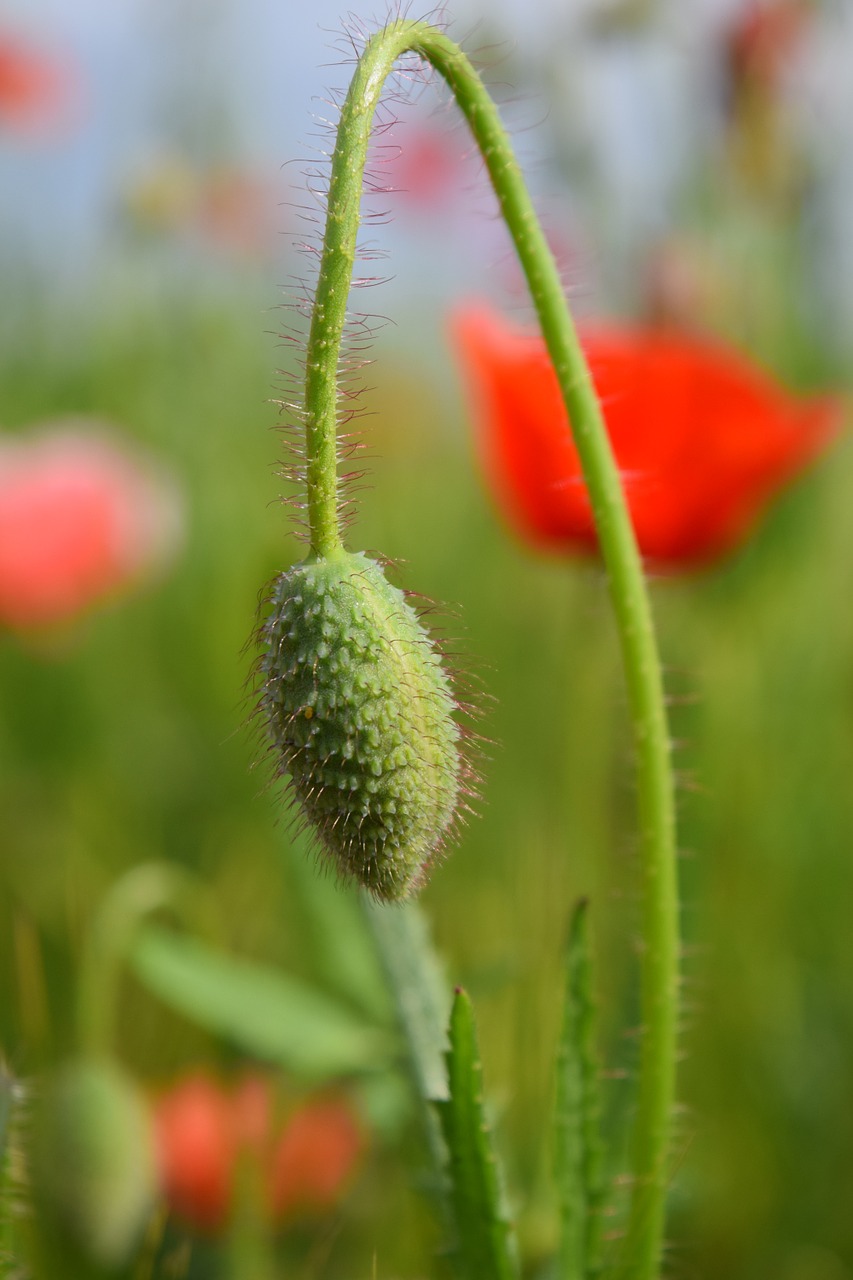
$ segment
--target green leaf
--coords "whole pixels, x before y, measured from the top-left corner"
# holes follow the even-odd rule
[[[466,993],[458,989],[450,1019],[450,1049],[447,1055],[450,1099],[437,1105],[449,1156],[449,1168],[459,1263],[467,1280],[511,1280],[518,1275],[514,1238],[506,1214],[501,1177],[484,1113],[482,1075],[471,1003]]]
[[[431,1162],[430,1176],[422,1180],[423,1187],[433,1196],[447,1233],[453,1230],[453,1212],[446,1175],[448,1155],[439,1120],[433,1104],[448,1099],[447,1072],[445,1058],[450,999],[440,960],[433,945],[426,917],[416,903],[394,904],[379,903],[363,890],[360,900],[396,1010],[396,1017],[405,1045],[408,1072],[418,1104]]]
[[[600,1274],[601,1225],[605,1186],[602,1172],[603,1156],[600,1132],[599,1068],[595,1047],[595,1025],[586,901],[579,902],[573,913],[566,952],[566,990],[562,1032],[558,1050],[555,1128],[556,1143],[555,1168],[561,1220],[559,1280],[591,1280]]]
[[[370,926],[396,1007],[398,1020],[405,1038],[411,1070],[419,1097],[429,1103],[446,1099],[448,1095],[445,1055],[447,1044],[446,1028],[450,1004],[446,982],[430,936],[427,920],[416,903],[396,904],[379,903],[367,893],[361,893],[361,903]]]
[[[168,1005],[259,1058],[271,1061],[306,1079],[315,1080],[380,1067],[395,1047],[387,1034],[372,1028],[335,1000],[300,981],[256,963],[231,957],[185,935],[151,925],[141,930],[131,952],[131,963],[139,979]]]

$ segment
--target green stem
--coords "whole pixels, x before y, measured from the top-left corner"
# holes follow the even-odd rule
[[[642,1028],[637,1106],[632,1145],[633,1200],[617,1273],[631,1280],[651,1280],[659,1273],[674,1092],[679,944],[673,783],[661,670],[642,566],[600,407],[565,299],[559,275],[496,108],[468,58],[447,36],[425,23],[399,19],[373,36],[362,53],[342,111],[332,164],[326,232],[308,349],[305,397],[308,469],[308,505],[312,551],[320,556],[338,548],[336,451],[337,369],[356,245],[363,177],[373,116],[385,81],[400,55],[413,51],[433,66],[448,83],[481,151],[524,272],[563,395],[594,514],[599,543],[606,568],[624,664],[636,750],[643,886],[641,978]]]
[[[139,865],[123,876],[112,886],[100,904],[93,920],[81,960],[77,1003],[78,1037],[81,1050],[94,1056],[111,1056],[114,1048],[120,979],[127,955],[146,917],[165,908],[174,910],[208,934],[208,899],[204,888],[190,873],[164,863],[151,862]]]

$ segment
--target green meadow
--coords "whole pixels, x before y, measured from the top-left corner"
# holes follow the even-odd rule
[[[183,545],[159,578],[57,632],[0,636],[0,1044],[7,1067],[24,1087],[76,1050],[75,1007],[83,948],[99,904],[121,876],[140,863],[166,862],[196,876],[219,948],[333,992],[355,1009],[338,921],[353,897],[314,857],[272,775],[262,728],[252,720],[251,639],[263,584],[303,553],[281,495],[276,366],[294,358],[276,339],[275,293],[235,287],[196,293],[124,286],[73,325],[30,298],[0,353],[3,430],[13,432],[70,415],[109,421],[168,468],[183,495]],[[853,451],[845,437],[777,502],[746,545],[720,566],[651,584],[677,753],[685,947],[680,1102],[669,1227],[671,1274],[732,1280],[849,1280],[853,1275],[853,599]],[[404,319],[392,338],[376,339],[360,425],[372,461],[348,542],[396,561],[398,583],[446,606],[446,644],[477,706],[479,793],[472,815],[421,899],[451,984],[465,984],[477,1011],[487,1091],[528,1277],[545,1277],[555,1239],[550,1130],[563,942],[574,901],[590,899],[611,1170],[619,1176],[635,1049],[638,898],[632,765],[623,683],[603,574],[595,562],[537,555],[511,537],[483,487],[449,352],[444,377],[418,358],[419,336]],[[279,1240],[281,1276],[419,1280],[442,1240],[431,1214],[416,1116],[392,1061],[365,1077],[344,1080],[370,1131],[369,1153],[338,1211],[316,1225],[297,1224]],[[123,1066],[152,1091],[202,1065],[229,1076],[250,1060],[245,1045],[159,999],[128,965],[121,978],[116,1043]],[[216,1240],[200,1239],[162,1274],[210,1278],[230,1274]],[[819,355],[788,337],[770,353],[776,373],[788,383],[821,373]],[[293,1097],[316,1086],[309,1069],[274,1065]],[[6,1243],[14,1246],[20,1224],[6,1221]]]

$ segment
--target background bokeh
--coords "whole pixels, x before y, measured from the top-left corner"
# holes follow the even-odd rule
[[[37,122],[0,107],[0,427],[14,437],[67,417],[111,423],[113,438],[158,460],[182,512],[170,560],[137,589],[64,626],[0,635],[0,1048],[22,1080],[72,1049],[75,970],[93,909],[119,873],[146,859],[170,859],[207,881],[228,948],[309,978],[323,973],[323,947],[302,910],[304,841],[290,829],[249,717],[247,645],[262,584],[301,551],[280,498],[277,396],[298,369],[299,344],[287,340],[314,270],[298,245],[319,231],[318,201],[306,192],[331,145],[334,92],[346,88],[352,56],[338,7],[249,0],[19,1],[5,5],[0,29],[52,63],[54,85]],[[480,1020],[484,1063],[530,1276],[552,1245],[548,1125],[562,942],[573,900],[591,896],[611,1128],[618,1135],[632,1062],[637,894],[630,756],[621,674],[602,576],[597,564],[536,554],[512,540],[482,489],[444,321],[454,301],[485,295],[522,321],[530,309],[481,172],[439,87],[415,76],[390,108],[400,120],[380,141],[371,168],[379,193],[366,198],[368,252],[356,309],[377,314],[360,404],[372,475],[349,540],[399,561],[404,585],[451,605],[461,664],[482,688],[483,785],[477,814],[423,896],[450,978],[471,990]],[[738,1280],[849,1280],[853,1275],[853,858],[853,592],[853,456],[846,438],[778,503],[746,546],[721,566],[652,584],[677,742],[686,943],[681,1120],[671,1228],[673,1276]],[[579,313],[666,320],[712,332],[742,347],[793,391],[831,386],[848,395],[853,332],[853,19],[844,2],[768,5],[797,13],[762,62],[742,54],[746,0],[458,2],[440,15],[489,70]],[[320,1250],[301,1244],[299,1275],[421,1277],[433,1239],[405,1147],[378,1135],[337,1227]],[[122,1058],[142,1082],[159,1083],[201,1062],[231,1068],[235,1052],[178,1017],[128,978],[122,1010]]]

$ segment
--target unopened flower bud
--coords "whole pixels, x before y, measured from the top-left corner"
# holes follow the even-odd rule
[[[279,575],[272,592],[272,611],[263,628],[262,703],[280,759],[280,770],[289,774],[300,805],[323,846],[343,874],[358,881],[380,899],[403,899],[420,887],[453,822],[461,788],[460,729],[453,717],[456,704],[439,653],[401,591],[389,584],[380,566],[365,555],[342,552],[304,562]]]
[[[31,1177],[41,1235],[55,1260],[71,1276],[75,1257],[94,1265],[107,1275],[127,1261],[137,1243],[156,1198],[156,1179],[152,1125],[145,1102],[128,1076],[108,1061],[83,1059],[68,1065],[48,1083],[36,1111]]]

